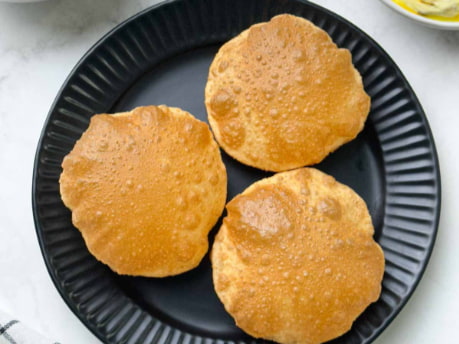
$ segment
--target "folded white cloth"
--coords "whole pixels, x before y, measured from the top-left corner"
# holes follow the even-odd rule
[[[12,317],[0,311],[0,344],[59,344],[59,343],[50,341],[42,336],[36,332],[25,326],[20,322]]]

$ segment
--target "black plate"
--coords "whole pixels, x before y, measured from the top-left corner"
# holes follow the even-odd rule
[[[89,254],[79,233],[71,224],[71,215],[60,199],[58,182],[62,160],[88,125],[89,118],[95,113],[123,111],[139,105],[164,104],[181,107],[206,121],[203,94],[209,65],[220,44],[254,23],[268,20],[274,15],[286,12],[305,17],[327,31],[338,45],[352,50],[354,63],[363,77],[365,88],[372,98],[372,109],[364,131],[355,140],[339,149],[318,166],[357,191],[367,201],[376,229],[376,238],[385,251],[386,266],[381,297],[360,316],[350,331],[332,343],[369,343],[389,324],[409,298],[422,275],[433,247],[440,211],[440,183],[438,163],[432,137],[423,111],[411,88],[395,64],[375,42],[360,30],[342,18],[316,5],[300,0],[177,0],[166,2],[146,10],[123,23],[103,38],[85,55],[72,72],[59,93],[51,109],[38,146],[33,177],[33,210],[38,237],[48,270],[59,292],[72,310],[91,331],[106,343],[212,343],[256,342],[237,328],[216,297],[212,287],[210,264],[207,256],[197,269],[175,277],[160,279],[124,277],[116,275]],[[224,154],[229,176],[229,198],[242,191],[247,185],[269,174],[241,165]]]

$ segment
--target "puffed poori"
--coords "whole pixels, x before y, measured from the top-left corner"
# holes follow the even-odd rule
[[[312,168],[304,168],[277,174],[253,184],[227,204],[228,213],[216,237],[211,254],[215,290],[226,309],[233,317],[240,328],[252,336],[289,344],[316,344],[326,342],[347,332],[356,318],[371,303],[377,300],[380,294],[384,267],[383,251],[373,239],[374,230],[365,202],[350,188],[337,182],[334,178]]]
[[[220,151],[207,125],[181,109],[163,106],[138,107],[130,112],[112,115],[104,114],[92,116],[89,126],[62,163],[63,171],[60,177],[60,192],[65,205],[72,210],[72,222],[79,229],[90,252],[98,259],[120,274],[159,277],[179,274],[197,266],[208,249],[208,233],[221,215],[225,204],[227,183],[226,171],[221,159]]]
[[[205,102],[211,127],[220,146],[232,157],[245,164],[265,170],[282,171],[318,163],[343,144],[355,138],[362,129],[370,108],[370,99],[364,90],[360,74],[353,66],[350,52],[335,45],[327,33],[305,19],[291,15],[284,14],[273,17],[269,22],[255,24],[222,46],[211,64],[205,91]]]

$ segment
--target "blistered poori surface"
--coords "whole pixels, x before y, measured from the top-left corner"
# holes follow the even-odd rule
[[[72,221],[81,232],[91,253],[119,274],[153,276],[158,277],[177,274],[188,270],[198,265],[208,248],[207,234],[219,218],[224,207],[226,196],[226,171],[222,162],[219,149],[207,125],[181,109],[162,106],[137,107],[133,112],[114,115],[103,114],[92,116],[89,127],[63,162],[63,172],[60,178],[60,188],[63,201],[72,211]]]
[[[222,46],[211,65],[205,92],[206,105],[211,126],[219,143],[229,155],[245,164],[266,170],[281,171],[317,163],[341,145],[353,139],[362,129],[369,111],[370,99],[363,89],[361,77],[352,64],[350,51],[336,47],[326,32],[304,19],[290,15],[279,15],[264,23],[254,25]]]
[[[283,343],[313,344],[325,342],[348,331],[356,317],[371,303],[379,297],[384,267],[383,251],[374,240],[371,219],[364,201],[351,189],[337,182],[332,177],[314,169],[304,168],[278,174],[255,183],[227,204],[228,213],[216,238],[211,255],[215,288],[226,309],[234,318],[238,326],[253,336]]]

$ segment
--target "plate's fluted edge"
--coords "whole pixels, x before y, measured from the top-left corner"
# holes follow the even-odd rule
[[[99,48],[116,33],[121,31],[139,18],[153,11],[178,3],[185,3],[180,0],[169,0],[154,6],[150,7],[117,26],[103,37],[85,54],[72,71],[60,90],[53,104],[46,120],[45,125],[40,137],[35,159],[32,189],[32,203],[34,219],[41,250],[51,277],[61,296],[75,314],[88,325],[91,331],[102,340],[111,343],[119,343],[124,338],[117,338],[117,322],[113,323],[114,329],[109,333],[103,334],[100,328],[84,317],[80,309],[75,306],[64,292],[64,288],[57,277],[58,271],[52,269],[53,263],[49,256],[45,254],[46,248],[44,242],[43,233],[39,230],[40,226],[37,199],[36,181],[39,176],[38,169],[41,164],[40,155],[48,126],[52,118],[53,111],[58,105],[66,89],[78,71],[95,52]],[[376,48],[379,54],[389,61],[406,89],[414,99],[420,118],[426,131],[426,135],[429,139],[430,148],[436,180],[437,210],[433,226],[435,230],[431,235],[430,245],[426,248],[426,259],[422,261],[419,273],[407,295],[391,314],[382,325],[375,327],[370,337],[363,334],[357,334],[363,343],[369,343],[391,322],[406,302],[419,282],[429,259],[435,241],[436,229],[439,221],[441,189],[438,159],[430,130],[424,113],[416,96],[407,81],[394,62],[376,42],[355,26],[339,16],[317,5],[302,0],[298,0],[294,3],[289,1],[289,10],[293,11],[294,6],[299,3],[304,4],[331,17],[358,32]],[[151,333],[155,333],[159,336],[153,335],[156,341],[175,344],[176,343],[196,341],[216,342],[219,340],[212,340],[187,334],[179,335],[164,335],[164,324],[156,320],[149,329],[148,337]],[[222,39],[217,32],[214,38],[215,42]],[[319,24],[326,25],[326,20]],[[168,329],[167,334],[172,330]],[[192,340],[186,336],[191,336]]]
[[[434,140],[426,115],[416,94],[396,63],[384,49],[376,41],[355,25],[347,20],[332,12],[331,16],[345,23],[359,33],[372,45],[372,49],[376,49],[379,55],[384,57],[392,68],[392,72],[396,74],[398,78],[403,84],[404,90],[408,92],[412,99],[412,103],[417,109],[417,113],[423,125],[423,129],[426,131],[425,135],[427,139],[427,143],[430,147],[429,153],[431,156],[432,167],[434,175],[432,179],[435,183],[433,195],[436,199],[433,223],[432,225],[433,231],[430,236],[429,244],[425,249],[426,253],[425,258],[421,261],[421,265],[412,285],[396,307],[380,326],[374,328],[371,335],[363,338],[362,343],[368,344],[374,341],[381,333],[395,318],[407,303],[422,278],[431,256],[437,235],[441,209],[441,182],[439,162]],[[391,183],[386,179],[386,195],[388,187]],[[386,224],[387,216],[387,211],[385,211],[384,222]],[[304,0],[298,0],[303,3],[310,3]],[[386,199],[385,209],[389,206]],[[387,157],[383,152],[383,160]]]
[[[413,104],[416,108],[423,125],[430,149],[429,153],[431,156],[432,165],[434,176],[433,180],[435,184],[433,195],[436,201],[435,206],[434,217],[432,226],[433,232],[431,233],[429,245],[426,249],[426,255],[422,262],[419,270],[414,282],[408,292],[399,304],[396,310],[386,319],[382,325],[377,328],[365,343],[370,343],[379,336],[384,329],[391,323],[400,312],[409,300],[416,289],[425,272],[427,266],[429,262],[435,243],[437,235],[441,211],[441,180],[439,160],[432,132],[425,113],[415,92],[402,72],[396,63],[384,49],[372,38],[359,28],[350,22],[332,13],[332,15],[343,20],[348,25],[358,32],[362,34],[384,58],[388,60],[389,64],[393,67],[393,71],[403,83],[404,88],[412,96]],[[389,184],[386,179],[386,191]],[[385,212],[385,219],[386,221],[387,212]],[[386,156],[383,153],[383,158]],[[386,206],[387,209],[387,201]]]
[[[138,18],[162,7],[175,2],[177,0],[166,0],[162,2],[147,8],[119,24],[110,30],[95,43],[83,56],[72,69],[59,90],[50,108],[38,141],[34,160],[34,164],[32,178],[32,209],[35,228],[41,252],[50,277],[58,292],[71,311],[86,325],[93,334],[103,342],[106,342],[107,338],[99,331],[96,325],[89,321],[87,321],[77,308],[70,300],[58,280],[56,272],[53,268],[53,264],[50,258],[46,253],[46,248],[44,242],[43,234],[39,229],[41,226],[39,219],[37,199],[37,187],[36,183],[38,176],[38,170],[40,163],[40,157],[42,148],[48,125],[51,120],[53,112],[67,87],[73,77],[78,70],[85,62],[111,35],[127,26]],[[149,328],[154,330],[154,327]]]

